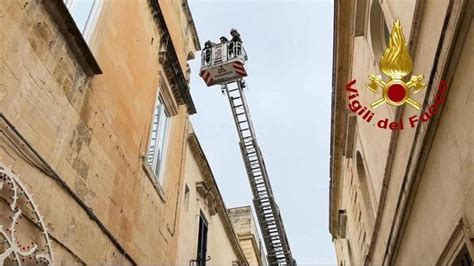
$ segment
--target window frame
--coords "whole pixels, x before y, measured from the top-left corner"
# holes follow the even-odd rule
[[[466,216],[462,216],[456,224],[451,234],[447,240],[444,248],[437,260],[435,265],[452,265],[455,261],[459,254],[465,246],[468,256],[469,254],[471,261],[474,257],[474,246],[472,243],[471,231],[469,227],[469,222]]]
[[[346,209],[340,209],[338,213],[339,219],[339,237],[342,238],[347,238],[347,213]]]
[[[88,15],[83,28],[79,28],[81,27],[77,23],[74,11],[75,9],[75,4],[81,0],[63,0],[63,1],[77,26],[83,37],[86,41],[89,44],[92,39],[93,34],[95,31],[100,13],[101,13],[102,7],[104,0],[92,0],[93,2],[92,6],[89,11]]]
[[[455,254],[454,258],[452,260],[452,265],[457,266],[458,266],[460,262],[463,266],[465,261],[467,263],[464,265],[468,266],[473,264],[473,259],[468,248],[468,244],[467,243],[463,243],[463,245],[461,245]]]
[[[205,266],[207,261],[207,244],[209,228],[209,224],[204,214],[201,209],[199,217],[198,238],[197,253],[196,257],[197,265],[200,266]],[[203,255],[204,259],[200,257]]]
[[[154,181],[158,184],[162,186],[164,183],[164,174],[166,167],[167,156],[168,154],[169,139],[172,121],[172,116],[167,106],[164,98],[162,94],[159,92],[155,101],[149,134],[149,136],[146,154],[146,162],[150,168],[154,176]],[[150,161],[150,150],[152,146],[153,137],[154,131],[154,126],[156,120],[156,141],[153,147],[153,157]],[[162,145],[157,145],[161,142],[158,138],[160,133],[163,132],[162,140],[161,140]],[[167,119],[163,120],[163,114]],[[161,153],[162,157],[158,158]],[[163,128],[164,125],[164,131],[161,131]]]
[[[369,18],[368,16],[369,26],[370,44],[373,56],[374,56],[374,64],[378,65],[380,59],[388,45],[389,40],[386,38],[390,36],[390,25],[387,23],[384,11],[381,4],[378,0],[373,0],[369,8]]]

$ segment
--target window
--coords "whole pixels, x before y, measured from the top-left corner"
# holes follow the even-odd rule
[[[357,0],[356,5],[356,13],[355,32],[355,36],[362,36],[365,34],[366,22],[366,10],[367,0]]]
[[[467,217],[463,216],[456,224],[454,230],[452,234],[446,244],[435,265],[467,266],[473,266],[473,251],[470,245],[472,244],[471,231],[470,224]]]
[[[201,211],[199,222],[199,229],[198,242],[197,259],[198,266],[204,266],[206,265],[207,255],[207,238],[208,226],[203,213]]]
[[[340,238],[346,238],[346,232],[347,214],[345,209],[343,210],[339,210],[339,234]]]
[[[161,96],[158,97],[154,110],[152,121],[148,151],[147,161],[157,179],[156,181],[161,185],[163,181],[163,175],[165,164],[167,145],[168,136],[170,124],[170,116],[168,111]]]
[[[382,8],[378,0],[374,0],[372,3],[370,13],[370,31],[372,47],[374,55],[376,61],[378,61],[382,55],[389,42],[390,35],[390,31],[385,19]]]
[[[347,158],[353,158],[353,154],[354,142],[356,134],[355,135],[356,127],[356,121],[357,123],[356,115],[351,113],[347,113],[346,118],[346,122],[345,141],[344,156]]]
[[[185,187],[184,202],[185,210],[188,211],[189,209],[189,203],[190,191],[188,186],[186,183]]]
[[[454,260],[453,264],[451,265],[456,266],[471,266],[473,265],[473,261],[470,255],[466,245],[463,245],[462,249],[459,252]]]
[[[89,41],[98,18],[99,13],[101,5],[103,0],[64,0],[65,4],[69,10],[78,28],[86,40]]]
[[[370,227],[374,224],[375,216],[373,206],[373,202],[370,194],[369,187],[369,183],[367,182],[371,182],[366,178],[368,178],[366,174],[364,163],[361,155],[359,151],[357,151],[356,158],[356,163],[358,179],[360,187],[362,199],[363,201],[363,207],[365,207],[365,213]]]

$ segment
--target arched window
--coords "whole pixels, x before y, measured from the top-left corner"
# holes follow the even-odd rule
[[[365,208],[365,212],[367,219],[368,224],[369,222],[369,227],[372,227],[373,224],[375,219],[374,211],[371,197],[366,173],[364,164],[363,159],[359,151],[357,151],[356,160],[357,175],[362,196],[364,208]]]
[[[385,19],[379,0],[373,0],[370,10],[370,28],[371,42],[375,60],[378,63],[383,53],[389,42],[390,35],[390,31]]]

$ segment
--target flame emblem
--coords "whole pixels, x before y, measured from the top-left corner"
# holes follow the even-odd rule
[[[422,75],[412,75],[409,81],[405,83],[402,79],[412,72],[413,65],[407,47],[400,22],[397,18],[393,26],[390,36],[389,44],[380,60],[380,71],[390,78],[386,83],[380,75],[376,76],[369,73],[369,77],[370,83],[366,85],[368,89],[375,93],[379,93],[379,88],[381,88],[382,98],[371,103],[371,107],[374,109],[386,102],[393,106],[400,106],[406,103],[417,109],[421,109],[421,105],[416,101],[409,97],[411,91],[416,94],[424,88],[426,84],[423,82],[424,76]]]

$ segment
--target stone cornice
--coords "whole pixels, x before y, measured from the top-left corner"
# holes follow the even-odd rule
[[[162,48],[160,62],[163,63],[166,75],[170,82],[172,91],[177,100],[178,104],[185,104],[189,114],[195,114],[196,110],[190,92],[190,90],[178,59],[177,53],[172,42],[171,37],[160,6],[157,0],[148,0],[149,5],[161,36]]]

